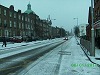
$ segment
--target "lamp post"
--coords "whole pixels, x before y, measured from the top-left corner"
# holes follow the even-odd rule
[[[48,20],[50,25],[49,30],[49,37],[52,38],[52,29],[51,24],[52,26],[52,20],[57,20],[55,19],[51,19],[50,16],[49,14],[47,20]]]
[[[91,51],[90,55],[93,56],[95,56],[95,39],[94,36],[95,38],[94,33],[94,27],[93,20],[94,22],[93,18],[94,20],[93,11],[93,2],[95,1],[91,0],[91,15],[92,21],[91,26],[92,24],[91,33]]]
[[[78,18],[72,18],[75,19],[77,20],[77,27],[78,25]]]

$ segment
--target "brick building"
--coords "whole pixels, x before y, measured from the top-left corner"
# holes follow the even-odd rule
[[[93,7],[94,11],[94,23],[95,37],[95,45],[98,47],[100,47],[99,44],[100,46],[100,0],[94,0],[94,9]],[[86,27],[87,38],[90,42],[91,40],[91,26],[92,28],[91,23],[92,23],[91,20],[92,22],[91,17],[91,7],[89,7],[89,11],[88,20],[89,25]]]
[[[33,15],[31,18],[31,14],[21,13],[21,10],[16,11],[14,10],[14,6],[12,5],[8,8],[1,5],[0,6],[0,36],[12,37],[15,36],[26,36],[26,35],[30,36],[34,36],[34,21],[32,17],[34,17]]]
[[[91,27],[92,29],[91,24],[92,23],[91,20],[92,22],[91,15],[91,7],[89,7],[88,20],[88,25],[86,26],[86,30],[87,40],[89,40],[90,42],[91,38]]]
[[[95,33],[96,37],[100,37],[100,0],[94,0],[94,21]]]
[[[43,39],[47,39],[51,37],[53,37],[51,38],[59,36],[61,35],[60,32],[61,29],[58,27],[54,27],[50,25],[52,24],[51,20],[41,19],[40,18],[35,12],[31,10],[31,5],[30,2],[27,6],[27,10],[23,13],[22,14],[21,10],[16,11],[14,10],[14,6],[12,5],[8,8],[2,5],[0,5],[0,37],[6,36],[6,37],[21,36],[23,37],[26,36],[24,37],[28,36],[34,38]]]
[[[100,36],[100,0],[94,0],[94,9],[93,7],[94,11],[94,25],[95,33],[95,37],[96,37]],[[92,29],[91,22],[92,24],[91,20],[92,22],[91,13],[91,7],[89,7],[88,21],[89,24],[86,28],[88,40],[91,40],[91,27]]]

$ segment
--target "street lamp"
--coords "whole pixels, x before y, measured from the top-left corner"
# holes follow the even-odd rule
[[[52,30],[51,32],[52,28],[51,26],[52,24],[52,20],[57,20],[55,19],[51,19],[50,16],[49,14],[47,20],[48,20],[50,25],[49,30],[49,34],[52,39]]]
[[[49,19],[52,20],[57,20],[55,19]]]
[[[95,56],[95,44],[94,31],[94,27],[93,20],[94,22],[93,18],[94,20],[93,11],[93,2],[95,1],[91,0],[91,15],[92,21],[91,26],[92,24],[91,33],[91,51],[90,55],[93,56]]]
[[[50,15],[49,14],[47,20],[57,20],[55,19],[51,19]]]
[[[78,18],[72,18],[75,19],[77,20],[77,27],[78,25]]]

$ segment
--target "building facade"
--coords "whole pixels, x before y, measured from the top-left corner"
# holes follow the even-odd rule
[[[94,21],[94,25],[93,23],[94,26],[95,38],[95,45],[100,48],[100,0],[94,0],[94,8],[93,8],[94,10],[93,14],[94,12],[94,19],[93,17]],[[88,20],[89,25],[86,27],[87,37],[90,42],[91,40],[91,32],[92,24],[91,26],[92,21],[91,23],[92,20],[91,15],[91,7],[89,7],[89,11]]]
[[[100,37],[100,0],[94,0],[94,22],[95,34],[96,37]]]
[[[0,6],[0,34],[1,38],[3,36],[9,37],[18,36],[23,36],[21,37],[26,36],[35,36],[35,29],[34,24],[35,26],[34,18],[35,20],[35,14],[34,14],[30,12],[30,15],[28,11],[28,15],[26,11],[26,13],[21,13],[21,10],[16,11],[14,10],[14,6],[12,5],[8,8],[1,5]],[[29,8],[28,6],[27,8]]]
[[[16,11],[14,10],[14,6],[12,5],[8,8],[2,5],[0,5],[0,37],[4,37],[2,36],[8,37],[19,36],[26,37],[26,36],[34,38],[43,39],[47,39],[52,37],[56,37],[61,35],[60,32],[60,28],[58,27],[54,27],[50,25],[52,24],[51,20],[41,19],[40,18],[35,12],[31,10],[31,6],[30,2],[27,6],[27,10],[23,13],[22,14],[21,10]]]

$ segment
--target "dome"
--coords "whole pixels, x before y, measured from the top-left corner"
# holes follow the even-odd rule
[[[30,14],[31,13],[35,14],[35,12],[31,10],[31,6],[30,2],[27,6],[27,9],[24,13]]]
[[[31,13],[35,14],[36,13],[31,10],[26,10],[24,13],[30,14]]]

